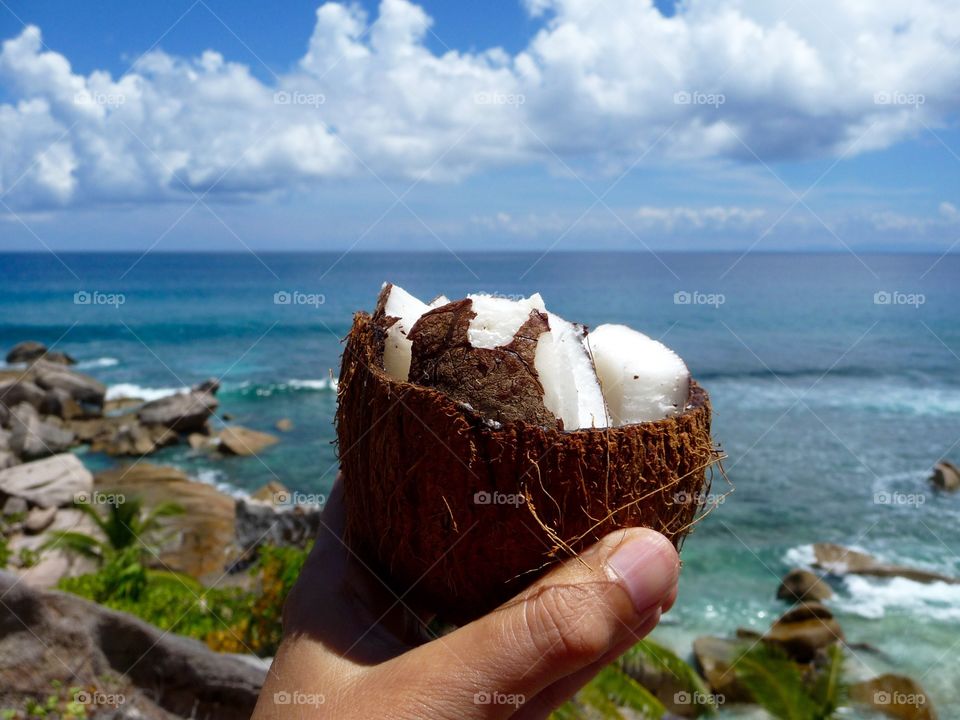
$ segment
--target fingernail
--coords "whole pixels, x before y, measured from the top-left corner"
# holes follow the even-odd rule
[[[665,537],[653,531],[642,531],[626,538],[606,561],[607,574],[611,579],[620,583],[627,591],[638,614],[659,606],[667,599],[675,587],[678,579],[679,563],[676,551]]]

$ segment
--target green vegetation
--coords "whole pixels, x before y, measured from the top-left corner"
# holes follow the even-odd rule
[[[58,680],[52,680],[51,685],[51,693],[44,699],[28,698],[22,708],[10,708],[0,709],[0,720],[29,720],[50,718],[52,720],[87,720],[88,716],[86,705],[76,698],[83,698],[83,689],[78,687],[65,688]]]

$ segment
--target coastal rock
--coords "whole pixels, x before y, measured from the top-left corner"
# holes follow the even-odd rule
[[[294,427],[293,421],[288,418],[283,418],[276,422],[275,426],[277,430],[283,432],[287,432],[291,431]]]
[[[791,602],[820,601],[833,597],[833,591],[823,578],[807,570],[796,568],[787,573],[782,580],[777,592],[777,598]]]
[[[0,592],[5,600],[0,606],[0,682],[4,695],[4,704],[16,706],[31,697],[46,697],[54,680],[66,687],[80,686],[125,696],[124,717],[163,720],[174,718],[195,718],[199,720],[233,720],[251,715],[266,672],[263,667],[236,656],[215,653],[198,641],[164,632],[130,615],[110,610],[65,593],[39,591],[17,582],[16,576],[0,572]],[[67,665],[58,658],[70,658]]]
[[[201,393],[207,393],[215,395],[219,390],[221,386],[220,380],[216,378],[210,378],[191,387],[192,392]]]
[[[849,697],[855,702],[898,720],[937,720],[937,715],[931,701],[920,684],[911,678],[893,674],[887,674],[851,685],[849,689]]]
[[[235,506],[236,516],[236,541],[241,551],[248,559],[260,545],[266,543],[302,547],[316,536],[320,526],[320,509],[299,505],[278,510],[274,506],[256,502],[248,502],[242,499],[238,499]]]
[[[724,698],[724,704],[739,702],[752,702],[752,696],[745,686],[740,683],[733,668],[737,659],[746,648],[741,642],[712,636],[701,636],[694,641],[693,648],[694,655],[698,668],[715,694]]]
[[[204,431],[207,420],[216,410],[218,403],[215,397],[209,393],[195,392],[188,392],[161,398],[144,404],[137,413],[141,423],[160,425],[182,433],[200,432]]]
[[[10,451],[8,450],[0,450],[0,470],[3,470],[19,464],[19,458]]]
[[[15,515],[26,514],[28,510],[28,506],[27,501],[20,497],[12,496],[7,498],[2,507],[2,512],[0,512],[4,517]]]
[[[24,377],[17,379],[12,379],[0,383],[0,403],[9,410],[22,403],[27,403],[36,409],[40,408],[45,396],[44,391],[34,383]]]
[[[56,351],[51,352],[49,351],[43,355],[43,360],[51,363],[60,364],[67,366],[76,364],[76,360],[66,352]]]
[[[35,507],[28,513],[23,525],[23,531],[28,534],[38,534],[46,530],[54,522],[57,512],[57,507]]]
[[[239,426],[234,426],[222,430],[219,435],[220,445],[220,450],[226,453],[242,456],[250,456],[255,455],[272,445],[277,443],[279,439],[270,434]]]
[[[40,414],[54,416],[67,420],[85,417],[88,413],[73,398],[67,391],[62,388],[56,388],[46,392],[40,404],[39,408]]]
[[[34,341],[25,341],[19,343],[12,348],[5,357],[8,364],[19,363],[29,363],[41,357],[48,351],[44,344]]]
[[[129,397],[119,397],[105,400],[103,407],[103,413],[115,413],[139,407],[143,405],[145,401],[141,398]]]
[[[0,429],[7,426],[9,421],[9,410],[7,406],[0,399]]]
[[[106,386],[90,376],[75,372],[66,368],[61,365],[41,360],[36,362],[31,366],[32,374],[37,385],[44,390],[51,390],[57,388],[64,390],[78,403],[91,405],[97,408],[102,408],[106,392]]]
[[[818,543],[814,545],[815,566],[836,575],[855,574],[878,577],[901,577],[918,582],[926,583],[941,582],[952,584],[960,583],[958,579],[925,570],[892,564],[882,562],[870,555],[831,543]]]
[[[51,421],[42,420],[32,406],[25,402],[12,408],[10,423],[11,427],[10,444],[11,450],[24,459],[34,459],[65,452],[75,443],[75,437],[72,431],[59,427]]]
[[[91,559],[84,556],[66,551],[56,543],[56,534],[62,532],[76,532],[93,536],[99,536],[100,532],[90,517],[85,513],[75,508],[47,508],[46,512],[54,510],[49,525],[37,533],[26,533],[26,520],[21,529],[25,532],[9,537],[9,548],[16,562],[25,550],[39,557],[37,562],[29,566],[19,566],[17,572],[28,585],[39,588],[53,588],[62,577],[71,577],[96,571],[96,563]],[[33,508],[28,516],[36,514],[42,508]]]
[[[174,432],[160,426],[156,426],[157,432],[139,424],[134,417],[130,421],[113,424],[111,433],[104,425],[104,430],[96,436],[91,444],[91,449],[114,456],[143,456],[151,453],[171,439],[176,440]]]
[[[104,492],[122,493],[126,498],[139,497],[147,509],[168,502],[174,502],[184,510],[183,514],[163,519],[164,526],[173,532],[159,550],[160,559],[166,567],[198,577],[211,576],[217,580],[236,557],[234,500],[208,484],[193,481],[178,469],[141,462],[134,465],[110,470],[97,474],[94,485]]]
[[[251,500],[272,504],[286,504],[290,496],[290,491],[282,483],[272,480],[259,488],[251,494]]]
[[[765,641],[779,646],[794,660],[801,663],[811,662],[820,650],[844,640],[843,631],[831,612],[821,604],[812,602],[799,604],[780,617],[763,637]]]
[[[930,478],[930,482],[939,489],[950,491],[955,491],[960,490],[960,469],[945,459],[935,465],[933,472]]]
[[[217,447],[215,439],[202,433],[190,433],[187,439],[188,445],[193,449],[200,449]]]
[[[76,456],[69,453],[59,455],[19,465],[0,472],[0,492],[22,498],[33,504],[44,507],[72,505],[76,493],[89,492],[93,489],[93,477]]]

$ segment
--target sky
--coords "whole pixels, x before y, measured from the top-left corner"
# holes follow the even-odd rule
[[[0,0],[0,250],[17,250],[563,250],[950,251],[960,246],[960,5],[953,0],[913,0],[909,3],[826,0],[509,0],[341,2],[213,0],[120,1]]]

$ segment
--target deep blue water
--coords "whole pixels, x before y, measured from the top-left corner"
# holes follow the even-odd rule
[[[804,558],[804,546],[817,540],[853,544],[886,558],[960,576],[960,497],[930,493],[924,480],[940,457],[960,459],[960,256],[909,255],[671,254],[564,253],[538,254],[299,254],[146,254],[0,255],[0,347],[25,339],[43,340],[75,355],[87,371],[111,385],[144,390],[178,388],[212,376],[223,376],[222,408],[242,424],[269,430],[278,418],[291,417],[296,428],[259,460],[208,461],[179,448],[165,451],[157,459],[178,464],[198,476],[250,490],[275,477],[293,489],[323,493],[336,473],[332,422],[336,395],[328,379],[336,375],[341,344],[355,310],[371,308],[381,283],[389,279],[425,299],[483,290],[510,294],[540,291],[553,312],[590,325],[620,321],[661,339],[682,356],[713,397],[715,435],[729,456],[725,464],[736,490],[687,542],[681,601],[659,634],[680,649],[697,633],[728,634],[739,626],[764,626],[782,609],[773,598],[779,575]],[[960,589],[911,583],[846,581],[833,605],[851,639],[875,644],[890,656],[887,661],[859,652],[857,657],[873,669],[898,668],[923,677],[948,718],[960,702],[956,673],[939,656],[956,657],[960,623]],[[123,294],[123,305],[75,304],[76,292]],[[275,304],[277,292],[313,294],[317,304]],[[675,294],[685,292],[715,304],[677,304]],[[888,293],[891,303],[876,302],[878,293]]]

